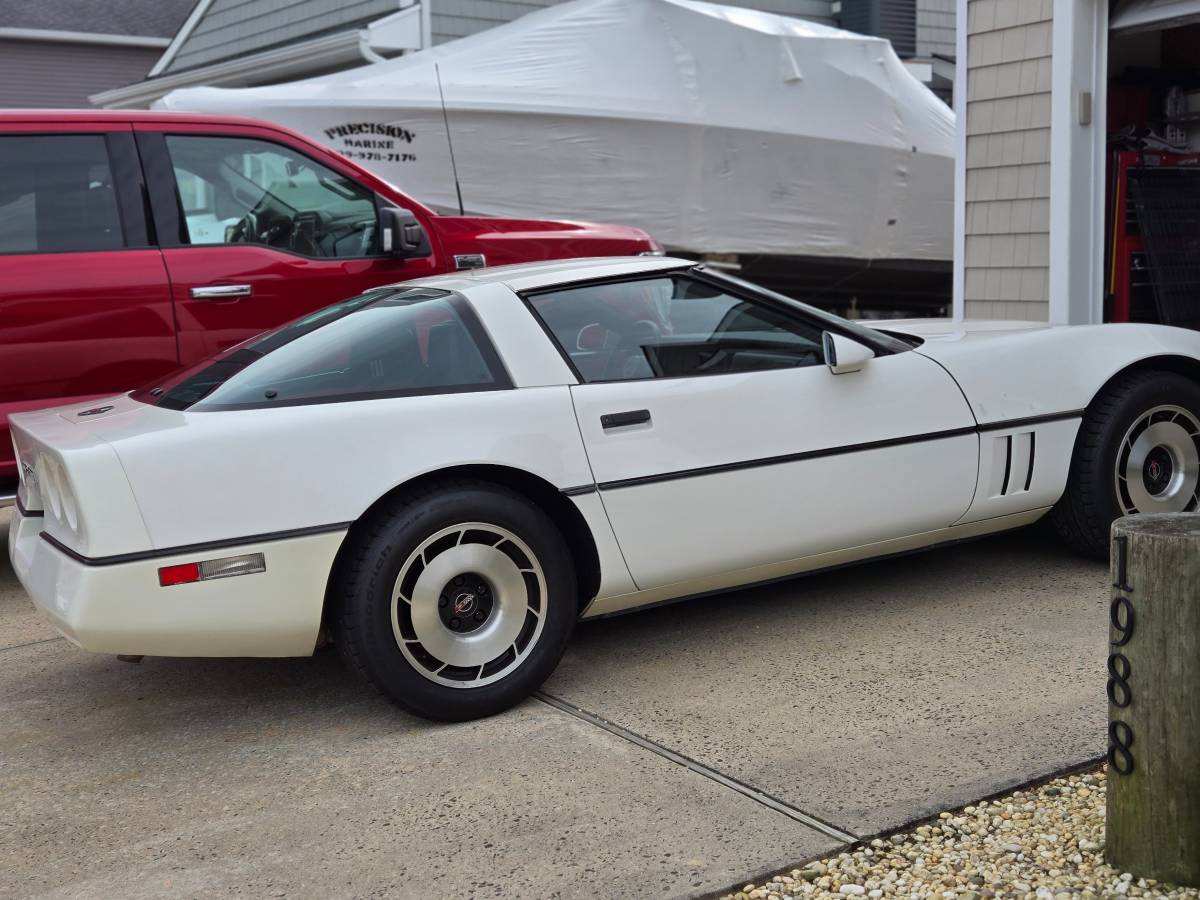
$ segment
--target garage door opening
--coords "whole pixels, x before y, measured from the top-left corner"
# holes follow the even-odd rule
[[[1112,322],[1150,322],[1200,329],[1200,0],[1117,0],[1111,9],[1108,57],[1104,284],[1105,290],[1104,320]]]

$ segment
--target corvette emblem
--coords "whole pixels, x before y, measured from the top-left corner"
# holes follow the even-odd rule
[[[456,615],[461,616],[470,614],[474,609],[476,602],[476,596],[472,593],[464,593],[459,595],[455,598],[453,608]]]
[[[112,410],[114,407],[110,405],[87,409],[76,414],[81,417],[98,415]]]

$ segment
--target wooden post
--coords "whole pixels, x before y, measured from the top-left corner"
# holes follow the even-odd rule
[[[1109,700],[1106,858],[1112,866],[1140,877],[1200,887],[1200,514],[1146,514],[1120,519],[1113,524],[1111,550],[1112,591],[1107,686]]]

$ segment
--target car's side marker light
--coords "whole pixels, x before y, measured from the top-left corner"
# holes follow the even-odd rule
[[[244,555],[162,567],[158,571],[160,586],[164,587],[235,576],[265,572],[265,559],[262,553]]]

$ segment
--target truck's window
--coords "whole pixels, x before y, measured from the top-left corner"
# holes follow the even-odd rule
[[[382,288],[323,309],[258,337],[172,376],[168,382],[134,392],[134,399],[168,408],[216,411],[352,401],[429,394],[505,389],[512,385],[495,351],[466,301],[459,295],[440,290]]]
[[[0,253],[41,253],[99,251],[124,248],[125,240],[105,137],[101,134],[28,135],[0,135]]]
[[[314,258],[350,258],[377,255],[377,214],[372,193],[349,179],[282,145],[251,139],[201,136],[169,135],[165,139],[175,173],[189,243],[193,245],[260,244]]]

